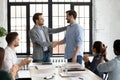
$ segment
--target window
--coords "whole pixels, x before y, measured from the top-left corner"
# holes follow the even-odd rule
[[[92,0],[8,0],[8,32],[12,32],[15,31],[19,33],[20,43],[19,47],[17,47],[17,54],[27,55],[32,54],[33,48],[32,43],[29,37],[29,32],[30,30],[34,25],[32,18],[32,15],[33,17],[34,13],[39,12],[43,13],[44,18],[45,20],[44,25],[48,27],[49,28],[55,28],[62,27],[68,25],[66,21],[66,13],[64,13],[68,10],[73,9],[77,12],[77,16],[78,14],[76,21],[83,27],[85,31],[84,52],[89,52],[91,51],[90,47],[92,43]],[[53,41],[59,41],[63,39],[65,34],[65,32],[66,31],[51,35],[50,36],[50,40]],[[60,45],[53,49],[53,54],[62,54],[64,53],[64,49],[65,45]]]

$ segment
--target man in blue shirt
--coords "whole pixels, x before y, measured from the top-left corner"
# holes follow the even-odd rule
[[[65,55],[64,56],[68,61],[69,62],[73,62],[74,63],[78,62],[78,63],[82,64],[83,49],[84,35],[84,31],[82,27],[77,23],[76,22],[77,13],[73,10],[68,10],[70,11],[66,11],[66,17],[67,23],[71,23],[70,24],[67,28],[65,37],[64,38],[64,39],[56,43],[57,44],[52,47],[55,47],[57,45],[66,44],[65,51]]]

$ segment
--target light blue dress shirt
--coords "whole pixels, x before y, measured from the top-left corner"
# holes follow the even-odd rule
[[[64,39],[64,43],[66,44],[64,57],[67,59],[68,59],[72,58],[73,54],[76,49],[77,46],[81,47],[80,48],[80,52],[77,54],[83,56],[83,50],[84,36],[84,31],[82,27],[78,24],[75,22],[74,23],[67,27],[66,34]]]
[[[43,40],[43,42],[46,42],[46,39],[45,34],[41,26],[39,29],[39,30]],[[44,47],[44,51],[47,51],[48,49],[48,47]]]
[[[108,72],[108,80],[120,80],[120,56],[116,56],[118,57],[114,57],[116,58],[108,62],[104,63],[100,63],[97,67],[98,71],[103,72]]]

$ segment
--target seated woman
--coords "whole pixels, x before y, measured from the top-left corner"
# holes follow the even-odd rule
[[[106,80],[120,80],[120,39],[116,39],[118,40],[115,40],[113,45],[114,53],[116,56],[113,60],[103,63],[98,64],[98,65],[97,67],[98,71],[103,72],[107,72],[108,74],[108,79]]]
[[[97,65],[103,61],[108,61],[106,58],[106,48],[104,44],[100,41],[95,41],[92,48],[94,58],[93,56],[93,58],[92,62],[90,62],[88,56],[86,55],[84,55],[83,59],[85,63],[85,67],[89,69],[96,74],[102,78],[103,78],[103,73],[98,72],[97,67]]]
[[[5,50],[4,49],[0,47],[0,80],[15,80],[15,76],[17,71],[17,66],[13,65],[13,66],[10,71],[10,74],[7,72],[3,70],[2,71],[2,67],[6,58],[5,57]]]

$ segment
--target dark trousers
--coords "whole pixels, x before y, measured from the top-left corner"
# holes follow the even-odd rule
[[[77,58],[77,62],[81,64],[82,64],[82,56],[78,55]],[[71,62],[72,62],[72,58],[71,58],[66,61]]]
[[[43,59],[34,59],[33,62],[50,62],[50,52],[49,51],[45,51],[43,54]]]

